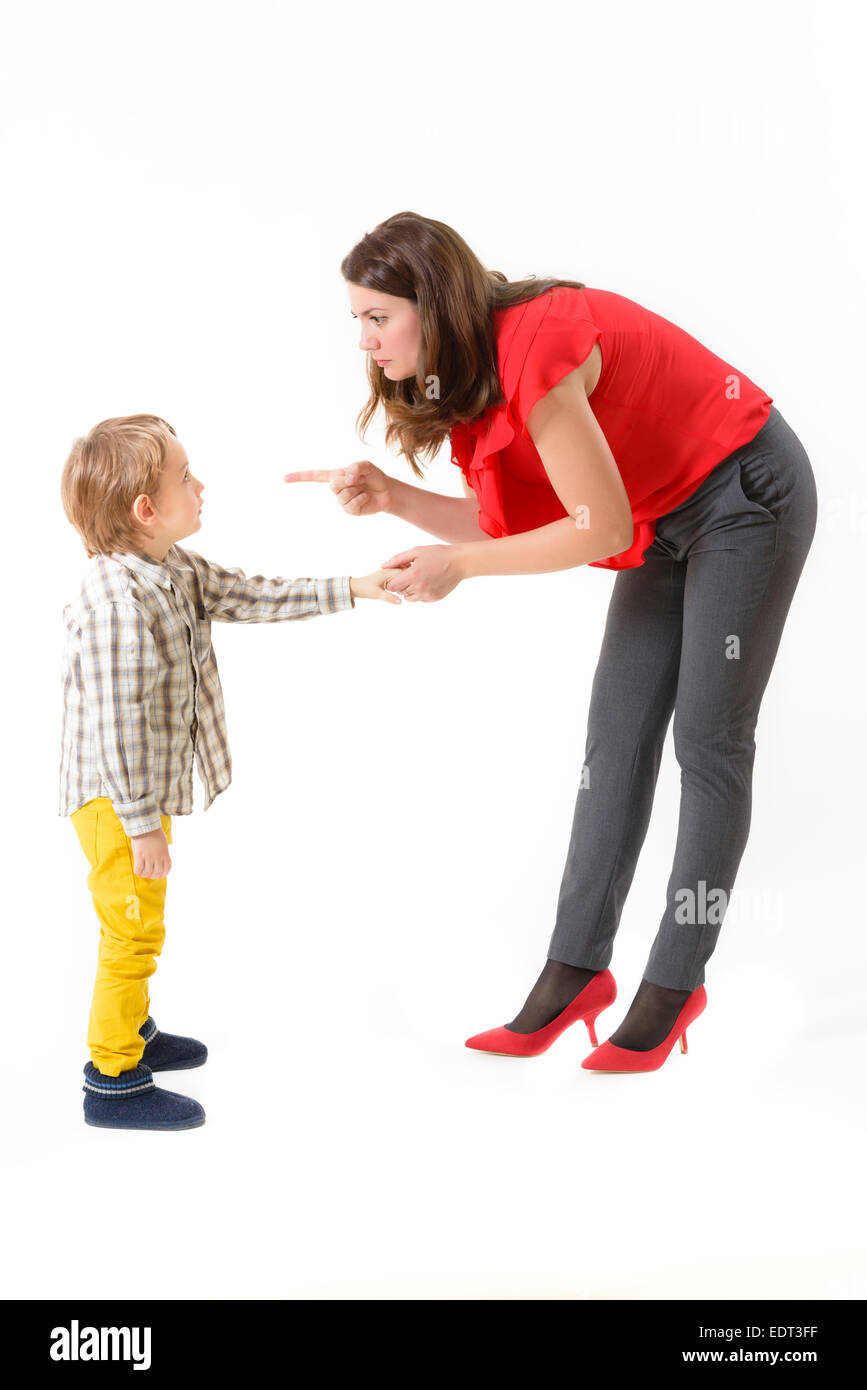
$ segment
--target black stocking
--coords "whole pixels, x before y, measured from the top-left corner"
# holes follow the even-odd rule
[[[634,999],[624,1020],[609,1039],[615,1045],[635,1051],[648,1051],[657,1046],[663,1041],[674,1025],[678,1012],[692,991],[671,989],[654,984],[642,978]]]
[[[671,1030],[680,1009],[692,991],[671,989],[654,984],[642,978],[634,999],[623,1021],[610,1037],[611,1042],[629,1050],[648,1051],[660,1044]],[[516,1033],[535,1032],[556,1018],[598,972],[548,959],[538,979],[519,1014],[505,1026]]]
[[[571,1002],[597,972],[583,967],[575,967],[562,962],[548,959],[538,979],[520,1012],[512,1022],[505,1025],[509,1030],[519,1033],[527,1033],[536,1031],[550,1022]]]

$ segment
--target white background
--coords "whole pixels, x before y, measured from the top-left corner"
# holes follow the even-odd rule
[[[4,1096],[2,1293],[11,1298],[543,1298],[864,1297],[863,1110],[864,1011],[863,365],[862,72],[848,5],[778,3],[315,5],[307,12],[289,3],[77,3],[6,10],[2,65],[4,492]],[[214,626],[236,775],[206,816],[174,817],[164,950],[150,992],[158,1026],[208,1042],[207,1067],[157,1078],[205,1105],[206,1126],[180,1134],[106,1132],[83,1125],[81,1080],[98,933],[76,834],[57,813],[62,609],[89,563],[60,506],[60,470],[74,438],[108,415],[153,411],[172,422],[206,488],[204,523],[188,545],[221,563],[268,575],[363,574],[427,535],[392,517],[348,518],[326,486],[283,483],[283,472],[368,458],[413,483],[406,461],[384,451],[382,416],[361,443],[354,430],[366,379],[339,261],[368,229],[405,208],[453,225],[489,269],[576,279],[629,296],[679,324],[766,389],[807,448],[817,478],[820,520],[758,721],[752,832],[707,983],[708,1009],[658,1073],[608,1077],[579,1069],[590,1045],[581,1023],[538,1059],[517,1061],[468,1051],[464,1038],[516,1015],[546,959],[584,749],[587,704],[614,574],[592,569],[467,581],[439,604],[374,604],[304,624]],[[600,1041],[616,1029],[636,989],[664,903],[677,826],[679,775],[669,733],[654,812],[611,962],[621,994],[599,1024]],[[424,485],[460,496],[460,476],[443,449]]]

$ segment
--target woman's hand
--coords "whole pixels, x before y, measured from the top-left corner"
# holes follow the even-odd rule
[[[362,460],[350,465],[345,469],[323,470],[311,470],[287,473],[283,480],[288,482],[301,481],[329,482],[345,512],[351,516],[367,515],[390,510],[391,498],[389,490],[390,477],[369,460]]]
[[[459,561],[457,547],[445,545],[429,545],[416,547],[397,554],[381,565],[383,570],[393,569],[398,572],[387,580],[387,588],[408,601],[432,602],[440,600],[453,590],[464,577]]]

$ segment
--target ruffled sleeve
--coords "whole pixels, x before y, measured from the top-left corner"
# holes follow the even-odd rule
[[[526,429],[526,421],[535,403],[572,371],[584,363],[601,336],[601,330],[590,317],[582,293],[567,287],[559,287],[554,291],[541,297],[535,302],[543,306],[544,313],[528,315],[520,326],[506,364],[513,381],[503,385],[513,404],[513,412],[520,422],[522,437],[533,443]]]
[[[500,538],[510,534],[506,523],[499,453],[514,437],[515,429],[509,421],[507,407],[494,407],[478,421],[453,425],[451,432],[451,461],[460,467],[468,483],[475,493],[479,503],[478,522],[480,529],[493,538]]]
[[[560,287],[528,301],[495,311],[494,320],[500,382],[505,402],[490,408],[479,420],[454,425],[451,431],[451,459],[461,469],[479,499],[479,527],[494,538],[515,534],[531,525],[521,513],[523,509],[503,471],[502,455],[518,434],[534,445],[526,429],[526,418],[536,401],[586,359],[602,332],[590,318],[581,292],[568,287]],[[562,515],[562,505],[543,473],[542,490],[549,489],[553,514]]]

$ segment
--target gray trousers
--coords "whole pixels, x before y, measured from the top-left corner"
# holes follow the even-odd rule
[[[674,746],[682,777],[676,850],[661,920],[643,974],[648,982],[691,991],[704,982],[704,966],[714,950],[749,832],[755,726],[790,605],[816,529],[817,503],[814,474],[804,446],[774,405],[756,437],[723,460],[687,500],[659,520],[643,566],[618,572],[611,597],[601,651],[592,686],[584,762],[548,958],[598,971],[610,966],[617,927],[648,826],[666,731],[674,711]]]

